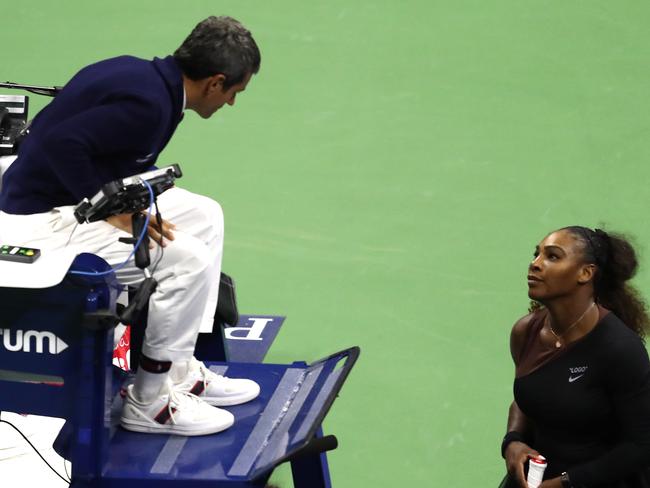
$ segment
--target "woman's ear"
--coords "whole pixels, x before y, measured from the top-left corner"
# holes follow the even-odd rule
[[[579,272],[578,279],[578,284],[586,284],[593,281],[597,269],[595,264],[586,264],[581,267]]]

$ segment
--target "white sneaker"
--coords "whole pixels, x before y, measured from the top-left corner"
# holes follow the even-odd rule
[[[229,412],[211,406],[194,395],[179,390],[171,386],[169,381],[162,390],[159,396],[153,402],[145,404],[137,400],[133,393],[133,385],[129,385],[121,416],[121,426],[128,430],[139,432],[196,436],[212,434],[222,431],[233,425],[235,417]]]
[[[226,377],[215,373],[206,368],[204,364],[193,357],[189,362],[188,372],[184,380],[174,385],[174,389],[179,389],[197,396],[209,404],[215,406],[231,406],[241,404],[252,400],[258,396],[260,392],[260,386],[255,382],[248,379],[235,379]]]

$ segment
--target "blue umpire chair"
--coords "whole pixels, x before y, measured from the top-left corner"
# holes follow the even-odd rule
[[[236,347],[230,348],[224,338],[223,324],[216,322],[212,334],[202,334],[195,354],[213,371],[235,377],[249,377],[261,385],[260,397],[251,402],[231,408],[236,420],[233,427],[219,434],[197,437],[142,434],[119,428],[120,388],[129,377],[112,365],[114,328],[121,320],[116,298],[122,289],[109,265],[96,255],[65,249],[57,252],[45,252],[33,263],[0,261],[0,410],[64,418],[66,423],[56,442],[58,451],[72,464],[71,487],[197,487],[228,488],[265,486],[274,468],[284,462],[290,461],[295,488],[327,488],[331,486],[325,451],[336,447],[336,438],[322,435],[321,424],[359,355],[359,348],[353,347],[312,363],[273,364],[225,361],[231,349],[240,358],[251,357],[261,361],[270,341],[236,342]],[[260,353],[242,354],[242,349],[266,348]],[[134,325],[136,336],[143,334],[143,326]],[[235,329],[245,329],[241,322]]]

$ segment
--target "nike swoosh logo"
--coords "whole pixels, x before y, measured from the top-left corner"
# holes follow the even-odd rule
[[[574,377],[573,376],[569,376],[568,380],[570,384],[571,383],[574,382],[583,376],[584,376],[584,373]]]

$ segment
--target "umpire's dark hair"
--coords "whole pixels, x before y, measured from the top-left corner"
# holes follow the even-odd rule
[[[210,16],[198,24],[173,55],[185,76],[193,80],[200,80],[218,74],[223,74],[226,78],[222,88],[226,89],[243,81],[248,74],[254,74],[258,72],[260,67],[261,57],[258,47],[250,32],[239,22],[231,17],[223,16]]]
[[[645,303],[636,289],[627,283],[636,273],[638,266],[636,253],[631,243],[623,235],[606,232],[600,229],[593,230],[589,228],[580,226],[571,226],[561,229],[571,233],[576,239],[582,243],[585,262],[596,265],[597,269],[594,282],[594,297],[596,302],[615,313],[624,323],[644,338],[650,324]]]

